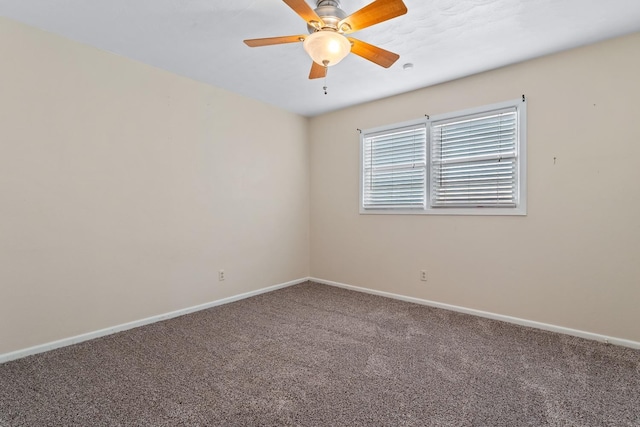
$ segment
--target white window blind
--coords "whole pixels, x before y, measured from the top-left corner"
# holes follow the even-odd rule
[[[440,122],[433,122],[431,128],[431,143],[430,182],[431,206],[435,208],[442,207],[515,207],[518,201],[518,116],[515,107],[471,116],[455,118]]]
[[[360,134],[360,214],[492,215],[527,215],[526,98],[518,99],[468,109],[365,130]]]
[[[417,125],[393,129],[382,132],[364,136],[362,142],[362,169],[363,173],[362,192],[362,209],[424,209],[426,196],[426,130],[425,123]]]

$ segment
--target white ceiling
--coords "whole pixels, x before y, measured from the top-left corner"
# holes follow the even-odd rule
[[[405,15],[364,30],[352,36],[397,53],[402,57],[387,70],[352,54],[328,72],[329,95],[323,94],[324,79],[308,80],[311,62],[300,43],[256,48],[244,46],[243,39],[307,33],[305,22],[280,0],[0,0],[0,15],[191,78],[233,91],[306,116],[310,116],[439,83],[566,49],[633,32],[640,31],[640,0],[404,0],[409,12]],[[372,0],[341,0],[341,7],[349,14],[368,4]],[[412,70],[403,70],[404,63],[415,64]],[[315,1],[306,1],[315,8]]]

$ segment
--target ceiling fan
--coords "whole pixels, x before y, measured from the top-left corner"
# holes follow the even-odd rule
[[[325,77],[329,66],[335,65],[351,52],[383,67],[387,68],[397,61],[399,55],[351,37],[346,37],[345,34],[349,34],[405,14],[408,10],[402,0],[376,0],[352,14],[347,16],[341,8],[338,0],[317,0],[317,6],[315,10],[310,7],[305,0],[282,0],[307,22],[309,35],[296,35],[244,40],[245,44],[252,47],[302,42],[305,50],[309,54],[313,61],[309,78],[313,79]]]

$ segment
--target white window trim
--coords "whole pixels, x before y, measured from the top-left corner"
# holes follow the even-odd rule
[[[359,214],[392,215],[474,215],[513,216],[527,216],[527,145],[526,140],[527,128],[526,98],[522,98],[463,110],[454,112],[441,114],[428,118],[423,118],[364,130],[360,133],[359,210]],[[434,208],[430,206],[431,199],[430,195],[431,135],[431,124],[438,121],[447,120],[458,117],[490,112],[496,110],[501,110],[515,106],[517,112],[518,130],[517,156],[518,160],[518,202],[516,207],[472,207],[452,208],[442,207]],[[387,131],[398,128],[420,125],[424,124],[427,128],[427,170],[425,188],[426,207],[422,209],[363,209],[364,181],[364,173],[363,162],[365,138],[373,134]]]

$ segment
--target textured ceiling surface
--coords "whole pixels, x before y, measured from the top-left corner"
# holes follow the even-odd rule
[[[640,31],[640,0],[404,0],[409,12],[405,15],[358,32],[352,36],[400,54],[400,59],[391,68],[385,69],[352,54],[328,71],[328,95],[323,93],[324,79],[308,80],[311,62],[300,43],[254,48],[249,48],[243,43],[244,39],[307,33],[305,22],[280,0],[0,0],[0,15],[200,81],[214,85],[306,116],[310,116],[428,86],[570,48],[633,32]],[[349,14],[368,4],[370,0],[341,0],[341,7]],[[404,63],[413,63],[413,69],[403,70]],[[314,0],[306,1],[315,8]]]

